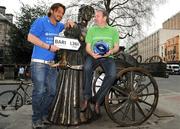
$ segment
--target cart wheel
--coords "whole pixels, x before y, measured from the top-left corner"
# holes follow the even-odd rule
[[[118,77],[115,84],[109,91],[105,98],[105,105],[106,111],[111,119],[116,123],[120,125],[121,126],[132,126],[141,124],[149,118],[152,114],[156,108],[158,101],[158,99],[159,93],[157,84],[154,78],[145,70],[141,68],[134,67],[130,67],[123,70],[118,73],[117,77]]]
[[[145,63],[149,63],[150,58],[148,58],[143,62]]]
[[[156,55],[152,56],[149,60],[149,63],[158,62],[162,62],[163,60],[160,56]]]
[[[142,62],[142,56],[140,55],[139,54],[136,58],[137,62],[140,63]]]
[[[103,72],[100,74],[94,79],[93,83],[92,92],[93,90],[93,95],[95,95],[101,86],[103,82],[105,75],[105,73]]]

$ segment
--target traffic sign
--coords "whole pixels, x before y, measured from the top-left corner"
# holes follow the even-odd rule
[[[55,36],[54,39],[54,45],[60,48],[61,49],[74,50],[78,50],[79,49],[81,45],[79,41],[76,39],[66,38],[58,36]]]

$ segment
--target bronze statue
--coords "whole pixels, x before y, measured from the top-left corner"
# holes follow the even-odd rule
[[[53,102],[49,116],[49,120],[53,122],[54,124],[69,125],[77,125],[88,120],[88,113],[82,114],[80,111],[80,103],[82,99],[82,85],[83,81],[82,70],[82,65],[84,61],[85,55],[85,36],[87,28],[88,23],[91,19],[94,14],[94,9],[90,6],[83,6],[79,9],[79,13],[78,16],[79,22],[75,24],[74,28],[66,29],[64,33],[65,37],[70,38],[75,38],[79,40],[81,44],[80,50],[76,51],[64,50],[60,50],[58,53],[58,58],[61,58],[59,62],[53,66],[55,66],[60,67],[58,79],[57,84],[57,91],[56,96]]]

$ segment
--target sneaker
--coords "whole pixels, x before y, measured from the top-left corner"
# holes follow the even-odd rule
[[[51,122],[45,117],[43,117],[42,122],[44,125],[51,125],[53,123]]]
[[[32,123],[32,129],[44,129],[45,128],[44,124],[41,123],[43,122],[36,122]]]

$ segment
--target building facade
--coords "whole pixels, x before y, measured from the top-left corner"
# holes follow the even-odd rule
[[[8,56],[9,50],[8,48],[10,36],[9,38],[9,31],[12,25],[13,19],[13,15],[11,14],[6,14],[5,12],[6,8],[4,6],[0,6],[0,64],[4,63],[4,59],[7,55]]]
[[[165,62],[166,61],[168,63],[178,63],[180,60],[180,34],[176,35],[176,36],[169,39],[168,39],[164,45],[164,54],[163,58]]]
[[[179,12],[170,18],[168,19],[164,22],[163,23],[163,28],[166,29],[180,29],[180,10]]]
[[[180,33],[180,30],[176,30],[164,29],[159,29],[159,30],[147,37],[139,42],[138,43],[138,54],[142,56],[142,61],[144,61],[148,58],[153,56],[156,55],[163,57],[164,55],[164,48],[163,46],[166,41],[170,38],[175,36],[176,35]]]
[[[142,57],[142,61],[145,61],[146,59],[155,55],[161,56],[162,57],[164,61],[180,61],[178,53],[180,49],[178,49],[180,45],[180,41],[178,40],[180,32],[180,12],[178,12],[178,13],[167,20],[163,23],[163,28],[158,30],[152,34],[138,42],[134,43],[138,45],[136,45],[129,48],[132,49],[137,49],[138,55],[141,55]],[[130,54],[133,55],[134,53],[133,51],[129,50]]]

